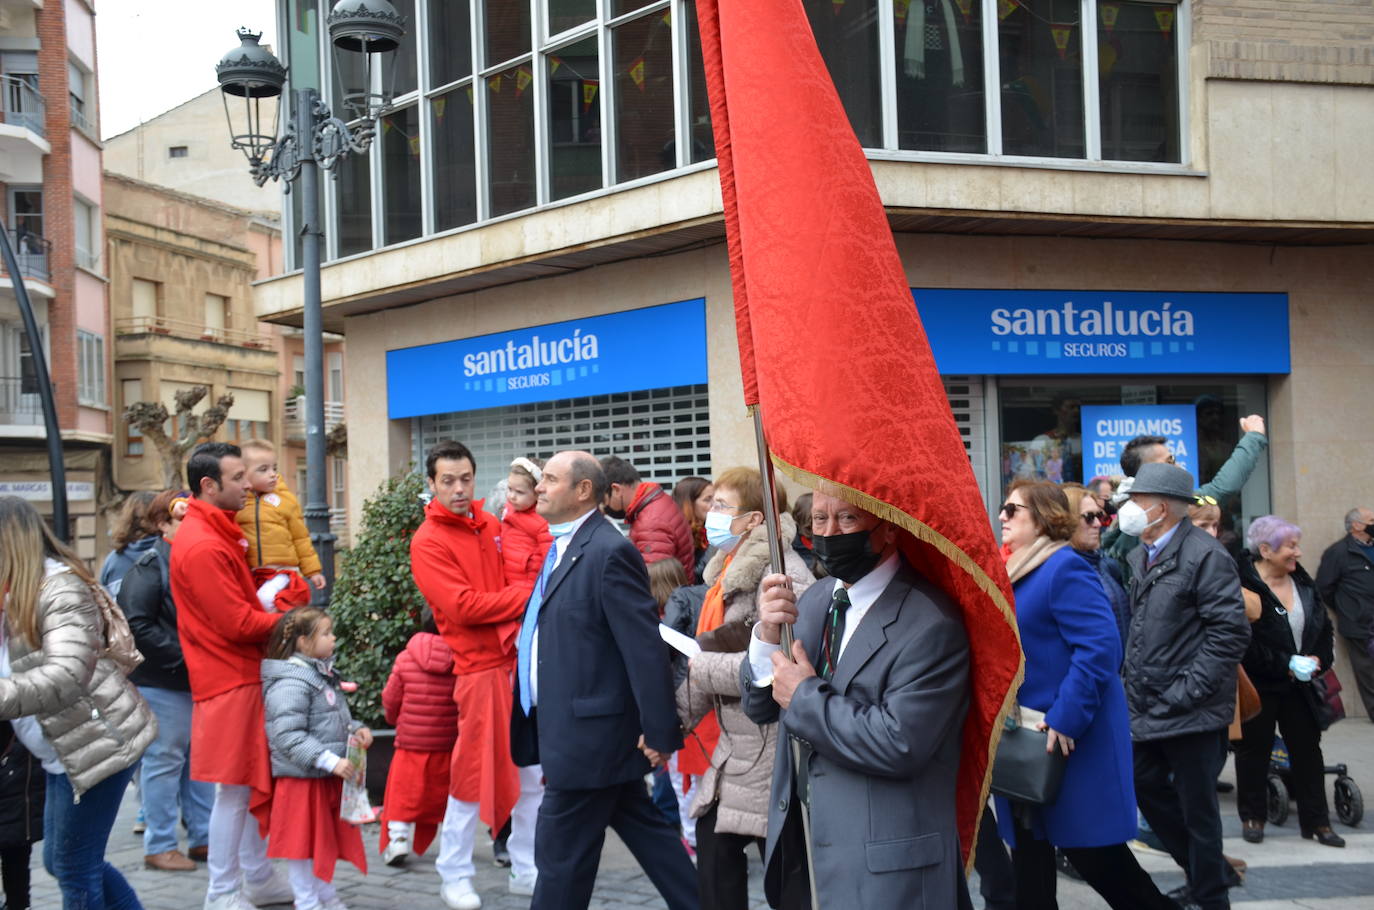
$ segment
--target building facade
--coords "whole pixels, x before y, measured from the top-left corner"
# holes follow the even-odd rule
[[[22,282],[31,300],[53,384],[67,477],[71,536],[83,558],[96,559],[105,531],[101,508],[115,496],[110,484],[109,456],[112,430],[109,372],[109,327],[102,218],[103,205],[101,150],[98,133],[94,7],[88,0],[36,3],[31,0],[0,0],[0,111],[0,180],[5,226],[17,254],[19,276],[0,268],[0,493],[25,496],[50,518],[52,493],[45,444],[46,434],[31,349],[20,319],[15,282]]]
[[[1374,122],[1374,12],[1367,3],[1258,0],[804,0],[818,43],[869,161],[990,514],[1018,475],[1072,480],[1113,473],[1122,437],[1159,429],[1200,480],[1207,480],[1239,439],[1238,418],[1256,412],[1269,420],[1269,453],[1225,512],[1233,530],[1270,511],[1300,523],[1310,553],[1339,537],[1345,510],[1374,500],[1374,484],[1360,457],[1374,440],[1362,391],[1374,377],[1374,178],[1360,160]],[[723,223],[692,1],[543,4],[403,0],[410,31],[397,60],[397,101],[369,154],[350,159],[326,196],[325,324],[348,337],[347,372],[379,379],[351,385],[350,515],[385,476],[413,462],[433,440],[454,437],[473,445],[484,489],[513,457],[575,446],[625,455],[656,481],[756,462],[751,425],[743,408]],[[339,97],[351,76],[329,75],[314,2],[281,0],[278,23],[293,78]],[[267,320],[298,323],[301,276],[291,272],[258,286],[258,313]]]

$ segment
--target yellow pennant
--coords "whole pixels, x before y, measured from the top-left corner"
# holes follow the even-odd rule
[[[1058,55],[1061,60],[1065,59],[1072,35],[1073,23],[1053,23],[1049,26]]]
[[[442,120],[445,112],[447,102],[447,98],[438,98],[433,103],[433,110],[436,120]]]
[[[555,74],[562,64],[561,59],[556,56],[549,56],[550,64],[550,75]]]
[[[970,21],[972,8],[973,0],[956,0],[958,6],[966,24]]]
[[[671,11],[666,11],[661,18],[664,25],[671,26]]]
[[[500,93],[502,76],[498,76],[494,77],[489,80],[489,84],[490,90],[494,93]]]
[[[1118,54],[1115,48],[1109,43],[1100,43],[1098,55],[1099,63],[1099,70],[1102,77],[1109,77],[1117,61]]]
[[[474,101],[474,94],[472,85],[468,85],[466,88],[466,94],[471,105]]]
[[[1020,5],[1018,0],[998,0],[998,14],[999,20],[1004,20],[1016,10]]]
[[[582,112],[587,113],[590,109],[596,97],[599,86],[599,82],[595,80],[587,80],[583,82],[582,91]]]
[[[412,157],[418,158],[420,155],[420,136],[416,136],[409,139],[409,150]]]
[[[832,4],[832,11],[834,15],[838,16],[841,12],[845,4],[845,0],[831,0]]]
[[[629,69],[629,74],[633,82],[641,92],[645,91],[645,59],[642,55],[632,63]]]
[[[1167,7],[1165,8],[1156,8],[1153,13],[1157,23],[1163,35],[1168,36],[1172,30],[1175,13],[1174,7]]]
[[[1102,3],[1099,7],[1099,17],[1102,24],[1106,31],[1110,33],[1114,30],[1120,10],[1119,4],[1115,3]]]
[[[894,0],[894,19],[899,24],[904,24],[908,16],[909,10],[912,0]],[[962,0],[966,4],[969,0]]]
[[[523,66],[517,69],[516,80],[516,99],[520,98],[533,79],[532,73]]]

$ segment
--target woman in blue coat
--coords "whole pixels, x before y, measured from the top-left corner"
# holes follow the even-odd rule
[[[1041,482],[1014,485],[1001,512],[1003,544],[1006,548],[1025,660],[1025,678],[1018,695],[1021,708],[1044,713],[1036,728],[1048,730],[1048,746],[1068,756],[1059,793],[1053,803],[1038,807],[997,798],[998,829],[1012,849],[1019,910],[1056,909],[1055,847],[1061,848],[1077,870],[1114,910],[1173,910],[1180,905],[1160,892],[1125,844],[1137,834],[1132,752],[1126,701],[1118,673],[1122,658],[1122,645],[1113,612],[1094,569],[1068,545],[1080,520],[1058,485]]]

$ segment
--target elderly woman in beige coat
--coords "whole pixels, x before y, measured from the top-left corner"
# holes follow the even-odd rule
[[[761,849],[767,832],[768,806],[777,731],[775,723],[760,727],[744,716],[739,700],[739,674],[758,613],[757,604],[762,578],[771,572],[767,534],[763,516],[763,491],[759,471],[738,467],[719,474],[706,524],[708,539],[718,550],[702,574],[709,587],[696,631],[704,652],[691,660],[687,678],[678,690],[679,715],[688,731],[714,710],[720,734],[689,814],[697,820],[697,863],[701,905],[719,910],[743,910],[748,907],[746,850],[752,842]],[[797,527],[789,514],[779,515],[786,571],[799,595],[815,578],[792,546]]]
[[[0,497],[0,583],[4,591],[4,615],[0,625],[0,719],[11,720],[16,735],[47,771],[44,866],[58,881],[64,908],[106,907],[110,910],[138,910],[142,906],[121,873],[103,859],[107,840],[137,760],[157,734],[156,720],[143,697],[124,675],[141,661],[121,614],[78,557],[51,534],[32,505],[15,497]]]

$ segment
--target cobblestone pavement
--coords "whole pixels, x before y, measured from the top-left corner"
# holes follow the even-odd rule
[[[1349,843],[1345,850],[1328,848],[1300,839],[1295,819],[1280,827],[1268,826],[1265,841],[1256,846],[1243,842],[1233,794],[1221,795],[1227,854],[1245,859],[1250,864],[1245,886],[1231,891],[1233,905],[1244,910],[1369,910],[1374,907],[1374,815],[1353,830],[1336,822],[1334,827]],[[363,876],[350,866],[340,866],[335,882],[351,910],[443,910],[431,853],[398,870],[383,865],[375,851],[377,828],[372,826],[364,832],[371,853],[369,875]],[[193,873],[161,873],[143,869],[141,838],[131,834],[133,799],[125,803],[111,838],[108,858],[127,875],[147,910],[195,910],[202,905],[206,878],[203,868]],[[623,844],[609,831],[593,903],[594,910],[624,910],[664,905]],[[1360,718],[1338,723],[1323,740],[1327,763],[1345,762],[1368,800],[1374,800],[1374,724]],[[528,899],[507,895],[504,871],[491,864],[489,844],[479,837],[476,886],[488,910],[517,910],[528,906]],[[1090,889],[1061,875],[1059,901],[1062,910],[1086,910],[1105,906]],[[34,910],[58,910],[61,904],[53,881],[41,870],[41,844],[34,852]],[[1183,875],[1166,855],[1141,851],[1142,864],[1165,890],[1183,883]],[[751,870],[751,895],[756,910],[763,910],[760,868],[754,859]],[[971,882],[975,907],[982,907],[975,880]],[[1229,765],[1222,779],[1233,779]],[[884,908],[850,908],[854,910],[880,910]]]

